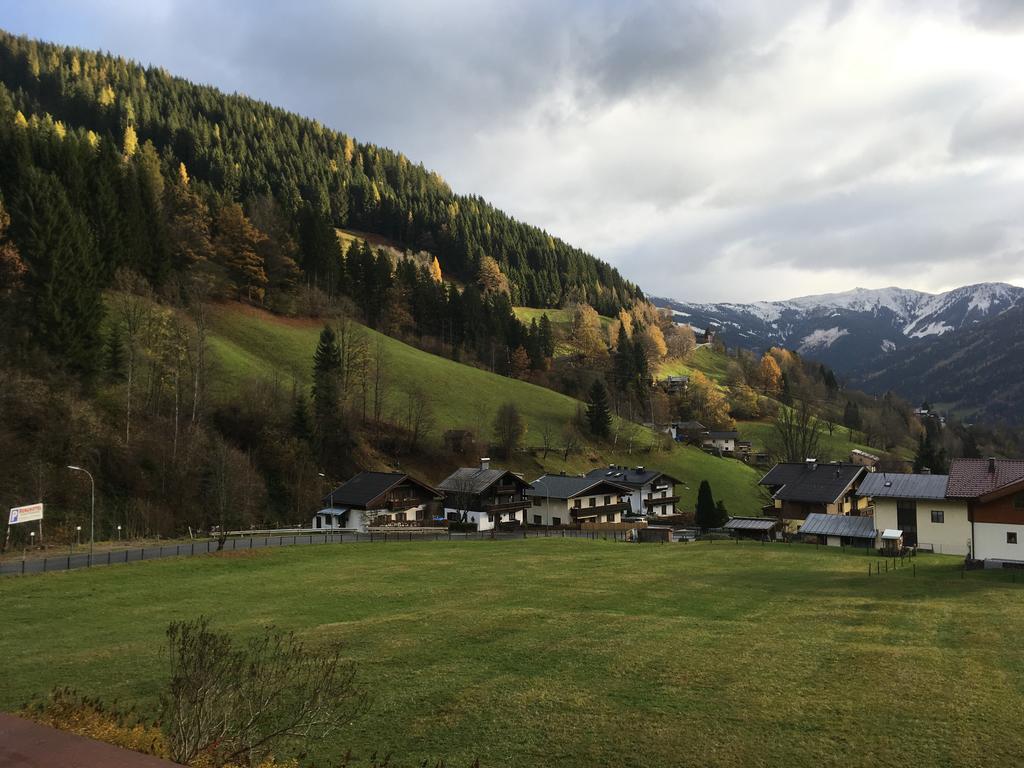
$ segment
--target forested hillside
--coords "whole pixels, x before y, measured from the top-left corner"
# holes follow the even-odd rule
[[[329,225],[383,234],[410,248],[436,253],[445,271],[464,280],[474,280],[485,255],[495,258],[508,281],[513,304],[556,307],[568,301],[584,301],[608,315],[640,298],[639,290],[608,265],[535,227],[518,222],[477,197],[454,194],[441,177],[397,152],[358,142],[321,124],[243,96],[226,94],[117,57],[20,38],[0,33],[0,78],[5,116],[10,107],[24,120],[52,121],[51,127],[69,145],[87,143],[104,163],[112,163],[120,153],[131,159],[151,141],[153,150],[145,162],[146,172],[173,181],[181,169],[200,197],[218,196],[225,204],[271,198],[288,226],[304,220],[307,233]],[[149,230],[132,234],[146,241],[146,275],[157,279],[167,276],[170,258],[145,197],[119,226]],[[306,246],[298,255],[304,278],[329,291],[337,278],[323,253]],[[61,172],[70,192],[96,196],[95,206],[114,203],[118,190],[88,190],[89,173],[80,158],[71,161],[80,167]],[[101,243],[106,261],[115,260],[108,243]],[[124,201],[137,205],[129,191]]]

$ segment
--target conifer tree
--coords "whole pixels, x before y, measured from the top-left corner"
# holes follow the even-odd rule
[[[436,256],[434,256],[430,268],[430,273],[431,277],[435,282],[440,283],[442,280],[442,273],[439,261]]]
[[[589,402],[587,408],[587,420],[590,431],[597,437],[606,438],[610,435],[611,419],[609,407],[607,390],[602,380],[596,378],[589,391]]]
[[[719,527],[719,514],[716,507],[709,482],[706,479],[701,481],[698,491],[697,498],[695,516],[695,522],[698,527],[705,530],[711,528]]]

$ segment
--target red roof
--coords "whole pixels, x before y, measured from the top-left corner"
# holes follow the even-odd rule
[[[946,495],[950,498],[977,498],[1024,480],[1024,461],[1001,459],[955,459],[950,468]]]

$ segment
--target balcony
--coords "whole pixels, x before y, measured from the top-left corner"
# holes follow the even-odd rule
[[[511,502],[491,503],[485,503],[483,506],[483,511],[488,513],[501,514],[511,512],[519,512],[531,506],[531,499],[523,498]]]
[[[620,502],[611,504],[589,507],[572,508],[570,511],[572,517],[588,517],[596,515],[612,514],[617,513],[624,513],[630,511],[630,506],[629,502]]]
[[[392,511],[399,510],[405,510],[419,506],[423,503],[421,500],[414,497],[399,499],[390,499],[385,502],[385,508]]]
[[[681,500],[679,495],[665,497],[646,499],[644,501],[644,506],[648,508],[656,506],[669,505],[675,505]]]

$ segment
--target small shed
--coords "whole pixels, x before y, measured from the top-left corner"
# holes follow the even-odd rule
[[[806,540],[830,546],[872,546],[876,535],[874,517],[832,514],[810,513],[798,531]]]
[[[777,518],[769,517],[731,517],[723,527],[739,538],[751,538],[761,540],[770,539],[778,528],[780,522]]]
[[[902,551],[903,547],[903,531],[899,529],[885,529],[881,535],[882,550],[885,554],[896,555]]]
[[[639,543],[668,543],[672,542],[673,528],[666,526],[650,526],[636,529]]]

